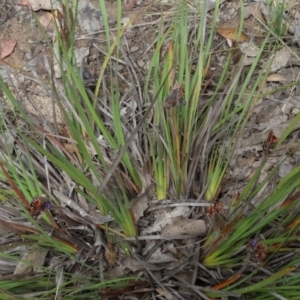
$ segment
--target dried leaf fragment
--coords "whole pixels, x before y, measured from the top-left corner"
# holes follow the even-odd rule
[[[289,60],[290,59],[292,54],[290,49],[287,47],[286,47],[276,52],[270,70],[271,73],[275,72],[284,67],[288,64]]]
[[[25,253],[16,267],[15,271],[14,272],[15,275],[20,274],[27,274],[33,271],[37,272],[41,270],[39,269],[43,266],[46,255],[48,251],[47,249],[44,249],[36,245],[35,245],[28,251],[30,252]]]
[[[269,82],[284,82],[288,81],[288,79],[282,75],[278,74],[271,74],[267,77],[266,81]]]
[[[32,10],[37,11],[42,9],[45,10],[50,10],[48,11],[54,10],[59,6],[58,1],[54,0],[27,0]]]
[[[264,143],[264,149],[267,154],[270,154],[272,152],[276,145],[278,141],[278,138],[274,135],[273,130],[270,130],[268,134],[267,140]]]
[[[174,88],[171,90],[170,94],[166,97],[165,102],[164,104],[165,108],[171,108],[180,105],[185,105],[186,103],[187,102],[183,99],[185,98],[184,87],[182,84],[176,84]]]
[[[156,291],[157,293],[165,299],[168,300],[173,300],[174,298],[175,297],[171,294],[173,293],[171,293],[166,290],[161,288],[157,288]]]
[[[214,213],[212,216],[212,220],[213,228],[217,230],[220,233],[225,233],[226,229],[226,223],[224,218],[221,214],[217,213]]]
[[[239,47],[241,51],[241,52],[248,56],[252,57],[256,57],[257,56],[259,52],[259,48],[252,42],[242,42],[244,43],[239,43]]]
[[[40,22],[43,27],[47,32],[52,34],[54,32],[55,28],[53,20],[53,14],[49,13],[51,12],[46,12],[46,13],[40,16],[39,19]]]
[[[164,235],[169,235],[173,236],[186,234],[191,235],[204,235],[206,232],[207,228],[204,220],[197,220],[189,219],[186,217],[178,216],[180,217],[175,218],[173,224],[168,224],[162,229],[161,234]]]
[[[227,39],[230,40],[237,42],[245,42],[249,41],[249,37],[244,33],[242,31],[239,37],[239,31],[237,28],[227,27],[216,27],[216,30],[218,34]]]
[[[172,211],[161,210],[161,216],[157,217],[154,223],[143,231],[143,234],[148,234],[154,232],[160,231],[168,224],[174,224],[174,219],[179,216],[183,216],[184,217],[189,212],[189,208],[187,207],[177,207],[171,210]]]
[[[209,220],[212,224],[213,228],[219,232],[220,233],[225,233],[226,229],[226,224],[224,212],[223,207],[223,203],[216,201],[215,203],[210,206],[207,210],[207,215],[209,219]]]
[[[127,4],[123,6],[123,9],[127,11],[131,10],[135,5],[137,1],[138,0],[129,0]]]
[[[3,59],[9,56],[13,51],[17,43],[15,40],[3,40],[2,44],[1,59]]]
[[[111,266],[114,266],[116,261],[116,252],[114,247],[112,243],[110,242],[108,242],[107,247],[105,251],[104,255],[106,259]]]
[[[127,257],[122,260],[122,264],[131,271],[133,272],[137,272],[138,271],[143,270],[146,268],[153,271],[160,270],[161,268],[149,263],[145,261],[139,261],[131,257]]]
[[[23,6],[28,6],[28,4],[29,4],[27,0],[22,0],[16,5]]]
[[[144,211],[148,208],[149,204],[149,201],[147,193],[143,193],[143,194],[137,197],[132,201],[131,205],[132,213],[133,213],[135,222],[136,222],[144,215]]]
[[[72,154],[76,153],[77,147],[75,143],[63,143],[63,145],[68,152]]]

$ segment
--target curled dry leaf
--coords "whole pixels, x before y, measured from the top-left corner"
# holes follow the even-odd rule
[[[15,47],[17,42],[14,40],[4,40],[3,39],[2,44],[1,59],[3,59],[9,56],[13,51]]]
[[[242,31],[239,37],[239,31],[237,28],[225,27],[216,27],[216,30],[218,34],[227,39],[230,40],[237,42],[245,42],[249,41],[249,37],[244,33]]]

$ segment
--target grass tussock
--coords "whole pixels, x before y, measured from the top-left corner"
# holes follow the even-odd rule
[[[19,86],[14,87],[0,78],[0,86],[9,104],[9,109],[1,112],[1,190],[0,224],[6,229],[0,244],[2,266],[11,264],[0,280],[0,299],[26,298],[53,299],[93,299],[136,295],[141,298],[166,296],[181,299],[241,298],[270,299],[298,299],[299,229],[298,209],[300,170],[298,166],[278,180],[277,174],[286,157],[281,157],[275,167],[262,179],[262,173],[270,158],[291,136],[300,118],[298,113],[288,124],[282,134],[264,154],[259,166],[232,200],[226,203],[222,191],[227,173],[254,108],[266,93],[264,89],[274,53],[287,45],[284,41],[288,22],[283,26],[278,23],[284,12],[284,5],[278,6],[269,3],[270,17],[266,26],[270,29],[264,37],[256,39],[257,52],[250,65],[245,64],[247,56],[241,53],[237,40],[232,47],[221,45],[217,19],[220,13],[219,0],[209,13],[201,6],[182,1],[164,17],[153,14],[154,25],[144,30],[141,37],[149,37],[146,67],[141,68],[133,55],[128,55],[126,44],[132,32],[131,23],[122,24],[122,2],[117,0],[118,13],[115,31],[110,27],[105,2],[99,0],[106,43],[99,56],[101,66],[92,85],[86,86],[82,69],[75,60],[77,30],[76,26],[77,0],[71,8],[66,1],[63,12],[64,24],[56,17],[55,29],[57,37],[52,41],[43,33],[61,74],[61,79],[56,79],[50,68],[47,82],[40,81],[60,112],[62,122],[51,122],[42,116],[32,118],[19,98]],[[137,218],[132,199],[145,195],[147,200],[157,200],[156,205],[171,204],[165,199],[174,200],[175,206],[189,202],[188,220],[212,218],[205,236],[174,239],[171,243],[159,233],[150,237],[143,235],[143,230],[151,225],[156,217],[147,204]],[[169,261],[156,262],[151,255],[166,249],[171,252],[176,263],[172,266]],[[242,34],[243,17],[236,33]],[[143,9],[158,9],[158,3]],[[204,199],[209,209],[200,208]],[[267,92],[269,96],[278,91],[274,89]],[[255,205],[253,199],[260,199]],[[273,182],[272,188],[265,189]],[[170,207],[165,207],[168,214]]]

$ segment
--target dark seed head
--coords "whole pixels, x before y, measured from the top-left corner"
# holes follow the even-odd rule
[[[51,209],[51,203],[48,201],[47,200],[44,204],[45,208],[47,209]]]

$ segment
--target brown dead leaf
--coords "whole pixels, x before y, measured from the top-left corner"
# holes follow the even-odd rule
[[[287,81],[289,80],[282,75],[278,74],[271,74],[267,77],[266,81],[269,82],[278,82]]]
[[[107,248],[105,251],[104,255],[106,259],[111,266],[114,266],[116,261],[116,252],[114,247],[112,243],[108,241]]]
[[[3,59],[9,56],[13,51],[16,45],[17,41],[13,40],[3,40],[2,44],[1,59]]]
[[[217,27],[216,30],[218,34],[227,39],[230,40],[237,42],[245,42],[249,41],[249,37],[244,33],[242,32],[240,36],[238,36],[238,30],[237,28],[227,27]]]

